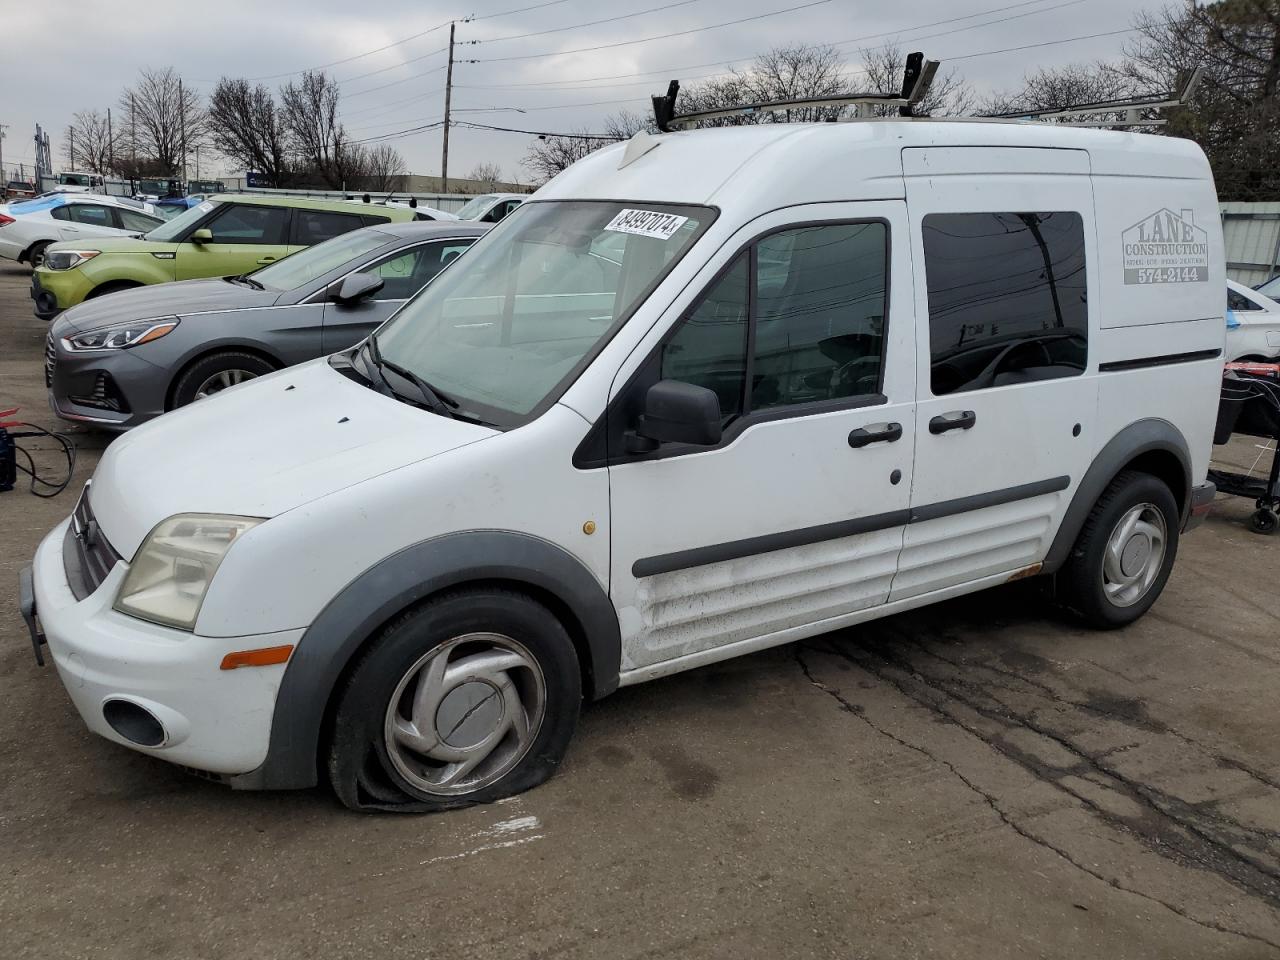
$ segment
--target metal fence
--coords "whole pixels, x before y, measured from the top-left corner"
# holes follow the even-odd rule
[[[1280,202],[1227,202],[1221,204],[1228,277],[1247,286],[1255,286],[1280,273]]]

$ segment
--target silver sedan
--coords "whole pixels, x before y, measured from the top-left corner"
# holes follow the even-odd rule
[[[390,224],[356,230],[309,248],[248,275],[146,286],[92,299],[63,313],[51,325],[46,346],[45,378],[52,410],[61,418],[111,429],[126,429],[251,378],[352,346],[371,332],[490,228],[486,225],[449,221]]]

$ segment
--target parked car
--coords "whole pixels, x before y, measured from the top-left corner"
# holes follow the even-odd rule
[[[184,196],[183,186],[181,180],[174,178],[151,178],[137,180],[134,185],[135,189],[134,197],[151,201]]]
[[[36,187],[34,182],[14,179],[7,182],[4,192],[4,198],[7,200],[14,200],[29,199],[35,197],[36,193]]]
[[[224,192],[226,188],[224,184],[218,180],[193,180],[188,182],[186,192],[188,196],[195,195],[207,195],[218,194]]]
[[[65,690],[90,729],[111,741],[245,788],[306,788],[325,775],[343,802],[358,809],[437,810],[495,800],[543,782],[565,757],[583,698],[1026,577],[1053,573],[1059,600],[1096,628],[1118,628],[1141,618],[1166,586],[1183,533],[1205,516],[1214,492],[1206,478],[1223,364],[1225,257],[1213,177],[1202,151],[1188,140],[1042,124],[877,120],[836,124],[765,124],[646,136],[597,150],[552,180],[356,348],[255,380],[157,419],[108,446],[75,511],[40,544],[20,608],[42,628]]]
[[[155,201],[155,206],[158,213],[164,220],[171,220],[207,199],[203,194],[183,197],[171,197]]]
[[[122,198],[75,192],[57,194],[23,202],[9,204],[0,215],[0,256],[37,267],[42,263],[45,250],[54,242],[116,237],[136,237],[164,223],[153,205]]]
[[[1232,281],[1228,281],[1227,308],[1226,359],[1234,361],[1271,361],[1280,355],[1280,304],[1256,290]]]
[[[415,219],[414,211],[365,205],[341,200],[316,200],[286,197],[227,195],[211,198],[136,239],[109,239],[86,243],[60,243],[46,249],[45,262],[34,272],[31,292],[37,316],[45,320],[89,298],[145,284],[244,274],[303,248],[363,226]]]
[[[487,194],[473,198],[458,211],[456,215],[459,219],[491,223],[497,223],[528,199],[528,195],[518,194]]]
[[[482,235],[489,225],[413,222],[362,228],[333,238],[244,276],[151,285],[88,301],[56,317],[48,334],[45,375],[52,410],[64,419],[116,429],[132,427],[247,380],[287,366],[347,348],[365,337]]]
[[[1274,300],[1280,297],[1280,273],[1266,282],[1257,286],[1255,289],[1260,293]]]

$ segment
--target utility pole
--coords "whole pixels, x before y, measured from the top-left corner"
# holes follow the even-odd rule
[[[108,118],[108,170],[113,174],[115,173],[114,160],[114,143],[111,108],[107,108]]]
[[[186,127],[185,123],[186,115],[183,82],[179,76],[178,85],[178,103],[180,114],[181,163],[181,181],[185,194],[185,185],[187,181],[186,167],[187,159]]]
[[[136,120],[135,97],[131,91],[129,100],[130,104],[130,138],[131,160],[130,180],[136,179],[137,175],[136,141]]]
[[[3,162],[3,141],[5,137],[5,130],[10,125],[6,124],[0,124],[0,190],[7,183],[8,179]]]
[[[69,140],[69,162],[70,166],[73,171],[77,169],[74,145],[74,127],[70,127],[68,130]]]
[[[448,161],[452,77],[454,58],[454,47],[456,23],[451,21],[449,38],[445,101],[443,124],[442,173],[442,180],[441,193],[448,193]]]

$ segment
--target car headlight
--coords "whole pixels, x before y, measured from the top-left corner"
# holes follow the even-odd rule
[[[66,270],[71,269],[99,255],[100,251],[92,250],[60,250],[45,252],[43,264],[48,270]]]
[[[260,518],[218,515],[180,514],[161,522],[150,533],[138,551],[116,597],[114,608],[119,612],[145,620],[189,631],[193,629],[206,593],[216,571],[227,551],[243,534],[264,521]]]
[[[62,338],[62,345],[71,352],[121,349],[136,346],[156,340],[166,335],[178,326],[179,321],[177,317],[160,320],[149,320],[116,325],[85,333]]]

